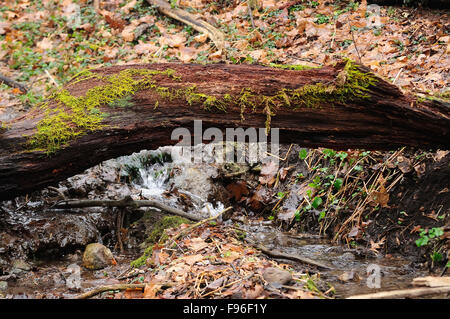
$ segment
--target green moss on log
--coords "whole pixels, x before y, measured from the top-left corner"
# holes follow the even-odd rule
[[[41,106],[44,112],[44,118],[37,123],[37,132],[31,137],[30,142],[32,150],[40,150],[50,154],[56,151],[75,138],[105,127],[103,120],[108,114],[100,110],[101,106],[117,107],[124,108],[133,106],[132,98],[139,91],[149,89],[157,93],[162,100],[184,99],[188,105],[201,105],[205,110],[225,112],[230,104],[240,106],[241,120],[245,121],[245,112],[260,112],[266,116],[266,130],[269,131],[272,118],[280,108],[285,107],[295,110],[307,107],[312,108],[319,107],[325,104],[345,103],[356,100],[369,98],[369,87],[374,85],[377,80],[371,73],[361,71],[353,61],[348,59],[343,69],[331,83],[317,83],[306,85],[297,89],[281,89],[273,95],[265,95],[255,91],[251,88],[243,88],[239,94],[218,96],[199,92],[196,85],[177,89],[160,86],[154,76],[158,75],[168,77],[175,81],[182,80],[173,69],[167,69],[163,71],[146,69],[129,69],[123,70],[116,74],[106,76],[89,71],[85,71],[76,76],[68,85],[67,88],[79,82],[94,79],[100,80],[101,84],[89,89],[84,96],[76,97],[70,94],[67,89],[62,89],[51,96],[55,102],[51,105],[47,102]],[[158,108],[160,101],[156,100],[153,108]]]

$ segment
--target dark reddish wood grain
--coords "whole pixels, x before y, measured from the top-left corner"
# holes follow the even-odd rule
[[[216,127],[223,129],[229,127],[265,127],[266,116],[260,112],[245,114],[245,121],[241,121],[240,108],[230,104],[226,113],[216,110],[212,112],[203,109],[202,105],[188,105],[184,99],[163,100],[149,89],[138,93],[135,97],[135,106],[128,108],[104,108],[111,115],[104,122],[109,126],[81,137],[49,157],[41,152],[28,152],[26,142],[36,129],[36,124],[43,116],[37,111],[30,112],[10,124],[10,129],[0,134],[0,199],[8,199],[61,181],[105,160],[144,149],[154,149],[160,146],[174,144],[170,138],[172,130],[178,127],[192,128],[194,119],[203,120],[203,128]],[[280,129],[280,142],[295,143],[308,147],[328,147],[338,149],[358,148],[369,149],[394,149],[401,146],[409,146],[427,149],[449,149],[450,108],[448,104],[432,101],[416,105],[411,97],[403,95],[399,89],[379,78],[378,84],[369,91],[370,99],[343,105],[331,102],[319,108],[305,108],[294,110],[287,108],[280,109],[272,119],[271,127]],[[294,71],[247,65],[225,65],[154,64],[148,65],[118,66],[95,70],[102,74],[112,74],[127,68],[147,68],[163,70],[170,67],[183,77],[179,83],[162,76],[155,76],[161,86],[180,88],[195,84],[199,92],[219,97],[225,94],[239,94],[243,88],[251,88],[255,92],[267,95],[276,94],[281,88],[296,89],[306,84],[327,83],[334,79],[343,66],[301,71]],[[82,95],[90,88],[98,84],[97,80],[93,79],[75,84],[68,89],[73,95]],[[160,105],[154,108],[157,99]]]

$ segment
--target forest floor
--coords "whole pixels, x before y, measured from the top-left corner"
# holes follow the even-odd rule
[[[111,65],[162,62],[205,63],[295,64],[321,66],[347,57],[369,67],[377,74],[411,94],[448,98],[450,54],[449,11],[417,8],[381,7],[377,11],[352,1],[305,1],[292,5],[292,1],[263,0],[250,14],[245,1],[177,1],[179,6],[224,31],[226,48],[220,52],[205,35],[161,14],[144,0],[104,0],[98,10],[88,0],[18,0],[7,0],[0,10],[0,74],[26,85],[30,90],[25,94],[19,89],[0,83],[0,122],[6,122],[40,102],[48,92],[62,85],[81,70]],[[450,200],[450,153],[445,150],[435,151],[403,149],[381,152],[359,150],[335,151],[327,149],[304,149],[296,145],[282,145],[280,168],[264,163],[259,174],[248,172],[231,179],[220,179],[220,191],[215,194],[222,202],[234,207],[233,221],[248,216],[237,223],[270,221],[295,236],[308,232],[341,242],[363,259],[371,255],[394,259],[397,254],[412,258],[411,265],[438,275],[448,267]],[[127,290],[123,293],[103,294],[102,298],[226,298],[230,297],[253,298],[332,298],[336,292],[321,279],[319,268],[275,262],[242,240],[246,231],[219,223],[208,223],[195,228],[175,241],[176,248],[159,243],[147,254],[141,269],[153,269],[139,273],[124,266],[130,261],[126,258],[120,268],[106,271],[134,273],[126,282],[146,282],[145,289]],[[290,281],[268,285],[266,269],[286,269],[291,275]],[[39,272],[31,272],[18,285],[33,281]],[[357,279],[343,271],[339,280],[345,282]],[[168,239],[179,234],[180,228],[167,230]],[[13,209],[19,209],[25,200],[20,198]],[[171,271],[160,272],[161,267]],[[9,276],[3,269],[1,275]]]

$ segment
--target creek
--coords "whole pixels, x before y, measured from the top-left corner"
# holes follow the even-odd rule
[[[111,246],[114,241],[114,219],[106,208],[92,208],[80,210],[64,211],[51,210],[37,197],[0,203],[2,215],[0,258],[3,262],[0,282],[5,282],[0,294],[7,298],[71,298],[77,293],[67,289],[67,282],[73,272],[72,268],[81,265],[81,250],[88,243],[97,241]],[[220,175],[221,166],[211,160],[193,165],[176,147],[162,147],[155,151],[145,151],[107,161],[63,182],[56,188],[43,190],[39,196],[46,197],[60,193],[69,198],[110,199],[120,199],[128,195],[135,199],[155,199],[171,206],[200,215],[205,218],[219,213],[227,204],[218,199],[223,190],[215,178]],[[357,294],[370,293],[382,290],[409,288],[412,279],[426,274],[412,267],[413,261],[405,257],[377,254],[363,248],[349,248],[313,234],[300,234],[282,231],[271,220],[263,220],[254,215],[239,225],[252,240],[270,249],[315,260],[330,266],[333,270],[320,270],[320,278],[335,288],[335,297],[342,298]],[[114,252],[118,265],[94,272],[77,267],[82,288],[119,283],[118,277],[129,268],[129,262],[140,256],[139,239],[135,239],[125,242],[125,253]],[[30,268],[12,266],[14,260],[27,260]],[[214,155],[210,145],[198,145],[205,154]],[[285,260],[279,261],[291,264],[294,269],[304,269],[305,265]],[[131,230],[142,215],[137,214],[129,222]],[[379,275],[379,290],[373,287],[376,283]]]

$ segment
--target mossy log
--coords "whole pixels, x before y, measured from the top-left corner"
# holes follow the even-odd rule
[[[171,132],[177,127],[185,127],[193,131],[193,120],[202,120],[203,128],[265,127],[280,128],[280,142],[295,143],[308,147],[326,147],[338,149],[358,148],[369,149],[394,149],[401,146],[409,146],[427,149],[449,149],[450,109],[449,104],[433,100],[421,100],[405,95],[396,87],[370,73],[365,67],[345,62],[336,65],[313,69],[302,68],[298,70],[250,65],[211,64],[207,65],[179,64],[158,64],[117,66],[98,69],[83,73],[53,95],[48,102],[9,123],[0,123],[0,199],[6,199],[54,184],[108,159],[138,151],[177,143],[171,139]]]

